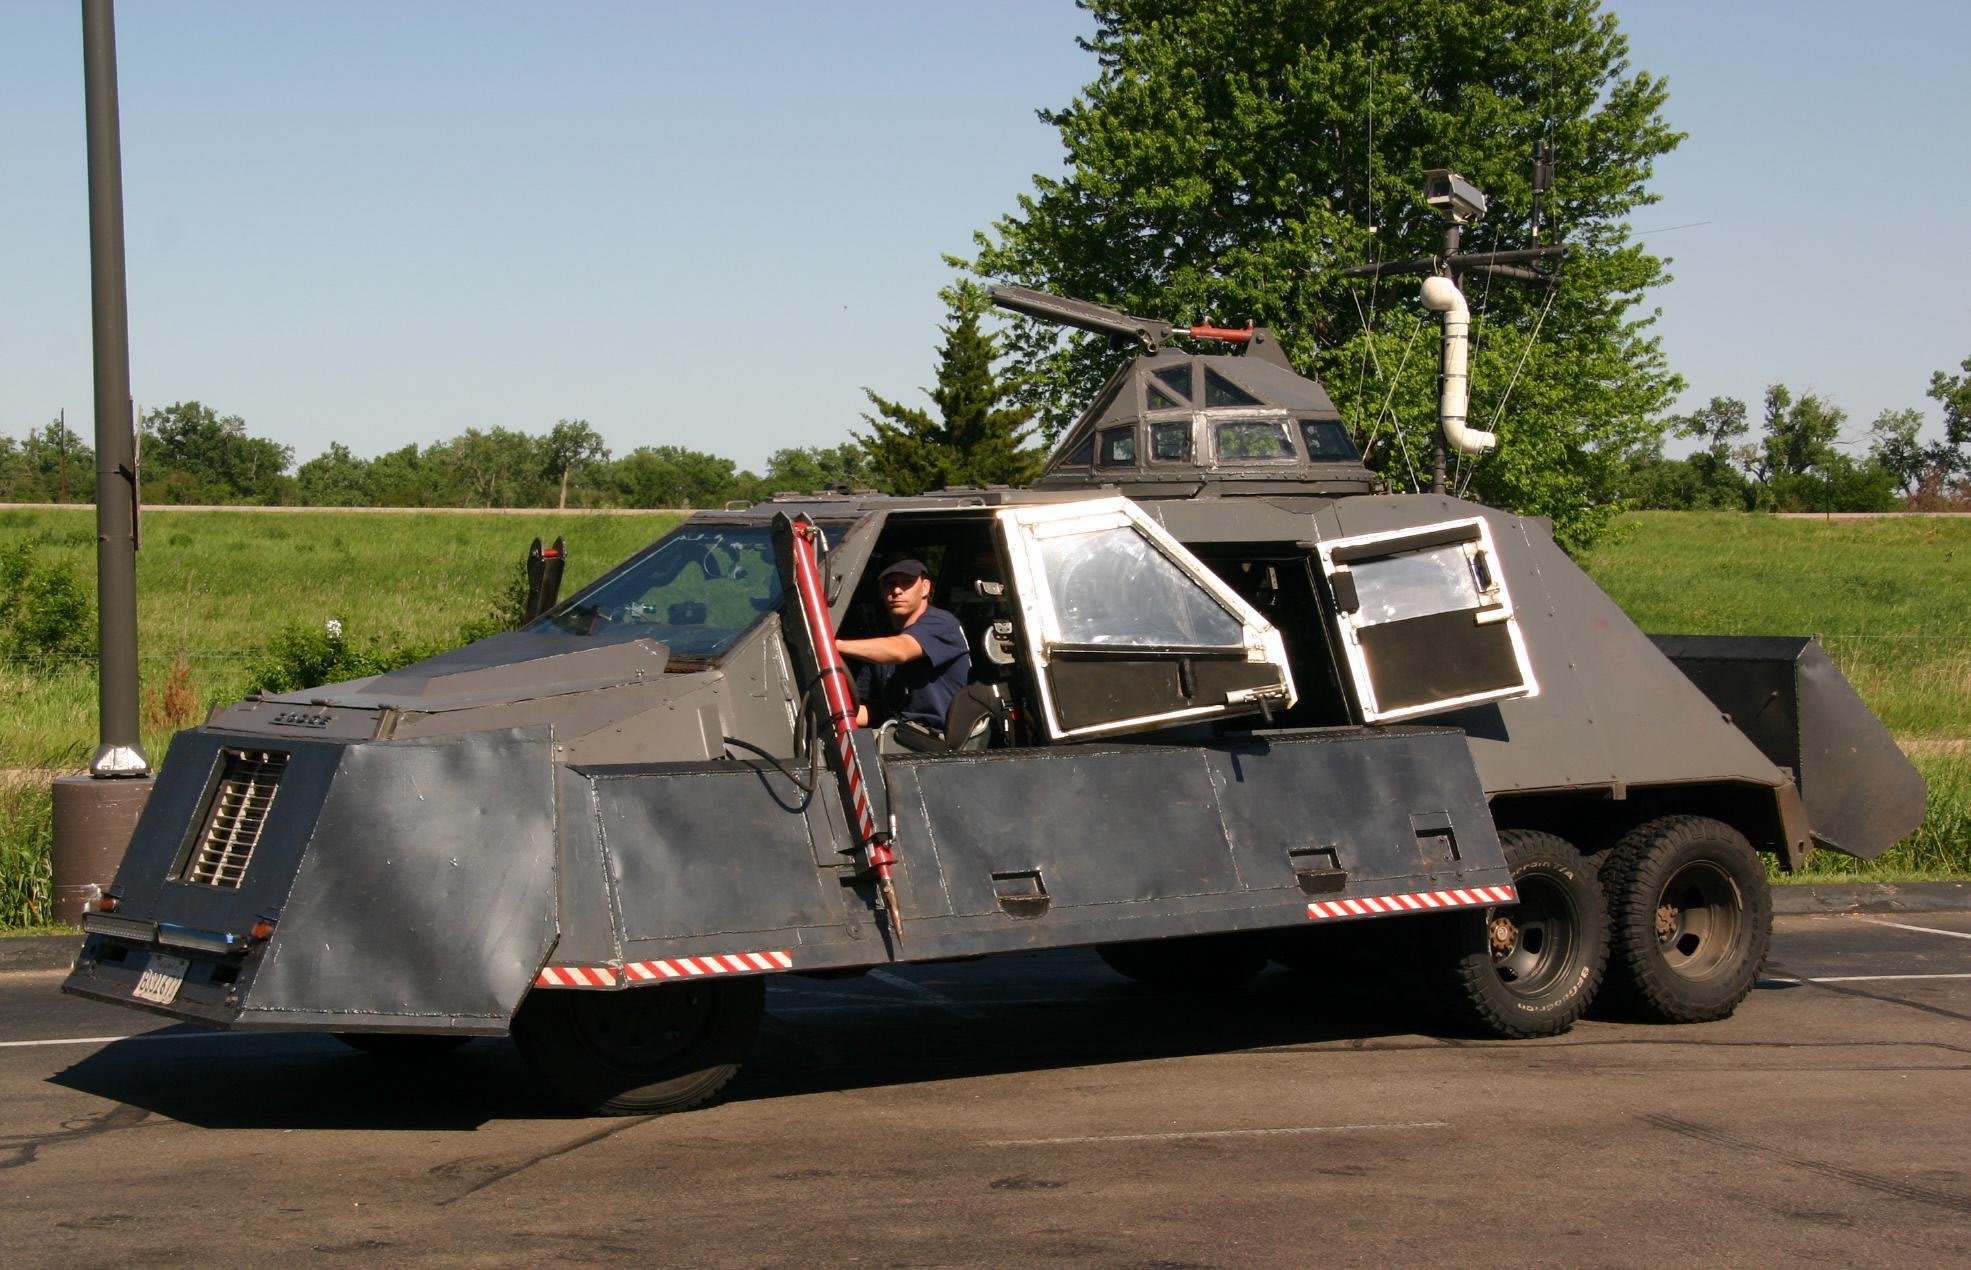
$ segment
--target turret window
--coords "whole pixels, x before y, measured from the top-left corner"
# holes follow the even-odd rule
[[[1245,418],[1241,419],[1221,419],[1214,422],[1215,452],[1219,462],[1288,461],[1296,456],[1288,431],[1286,421],[1281,419]]]
[[[1152,461],[1167,462],[1187,462],[1191,459],[1192,425],[1189,419],[1178,421],[1151,423],[1150,428],[1151,455]]]
[[[1263,404],[1256,397],[1235,385],[1214,370],[1206,369],[1204,373],[1205,383],[1205,403],[1207,407],[1236,406],[1246,406]]]
[[[1136,461],[1136,442],[1134,426],[1104,430],[1098,435],[1098,466],[1114,466],[1133,465]]]

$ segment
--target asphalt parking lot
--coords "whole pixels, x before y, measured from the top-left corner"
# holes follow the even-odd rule
[[[1118,978],[1085,952],[886,971],[842,981],[775,980],[762,1049],[720,1105],[679,1117],[571,1120],[538,1100],[508,1043],[483,1039],[434,1064],[394,1066],[318,1036],[205,1033],[56,995],[59,971],[0,971],[0,1240],[10,1263],[383,1260],[496,1265],[559,1260],[698,1265],[1073,1263],[1163,1267],[1447,1260],[1480,1264],[1971,1262],[1971,912],[1781,916],[1763,983],[1731,1021],[1681,1029],[1592,1020],[1549,1042],[1483,1042],[1425,1034],[1399,991],[1342,989],[1316,975],[1272,971],[1244,993],[1206,1000],[1160,996]]]

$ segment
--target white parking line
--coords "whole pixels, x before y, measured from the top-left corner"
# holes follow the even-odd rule
[[[1940,935],[1962,939],[1971,939],[1971,932],[1953,931],[1874,919],[1865,919],[1870,924],[1916,932]]]
[[[1263,1136],[1283,1136],[1353,1132],[1441,1129],[1450,1127],[1447,1121],[1380,1123],[1172,1132],[1140,1134],[1124,1134],[985,1141],[981,1145],[1003,1147],[1105,1143],[1144,1142]]]
[[[1971,972],[1958,973],[1899,974],[1885,975],[1825,977],[1814,978],[1809,982],[1822,983],[1839,983],[1896,980],[1957,979],[1971,979]]]
[[[61,1038],[30,1040],[0,1041],[0,1048],[42,1047],[99,1044],[128,1041],[179,1041],[239,1036],[247,1034],[218,1031],[186,1032],[160,1032],[111,1036]],[[260,1035],[275,1035],[279,1033],[263,1033]]]
[[[1761,976],[1759,983],[1795,984],[1810,983],[1845,983],[1908,980],[1942,980],[1971,979],[1971,972],[1953,973],[1926,973],[1837,976],[1803,978],[1782,976]]]
[[[0,1041],[0,1048],[16,1048],[110,1043],[135,1038],[128,1036],[102,1036],[35,1040]]]

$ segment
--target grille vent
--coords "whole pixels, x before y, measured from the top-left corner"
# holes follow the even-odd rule
[[[273,799],[289,754],[276,751],[225,749],[223,769],[194,848],[182,875],[182,881],[232,889],[240,888],[252,854],[261,838]]]

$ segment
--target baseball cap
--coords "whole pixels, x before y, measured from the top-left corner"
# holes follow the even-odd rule
[[[883,566],[878,578],[899,574],[914,577],[929,577],[929,570],[922,561],[915,559],[904,559]]]

